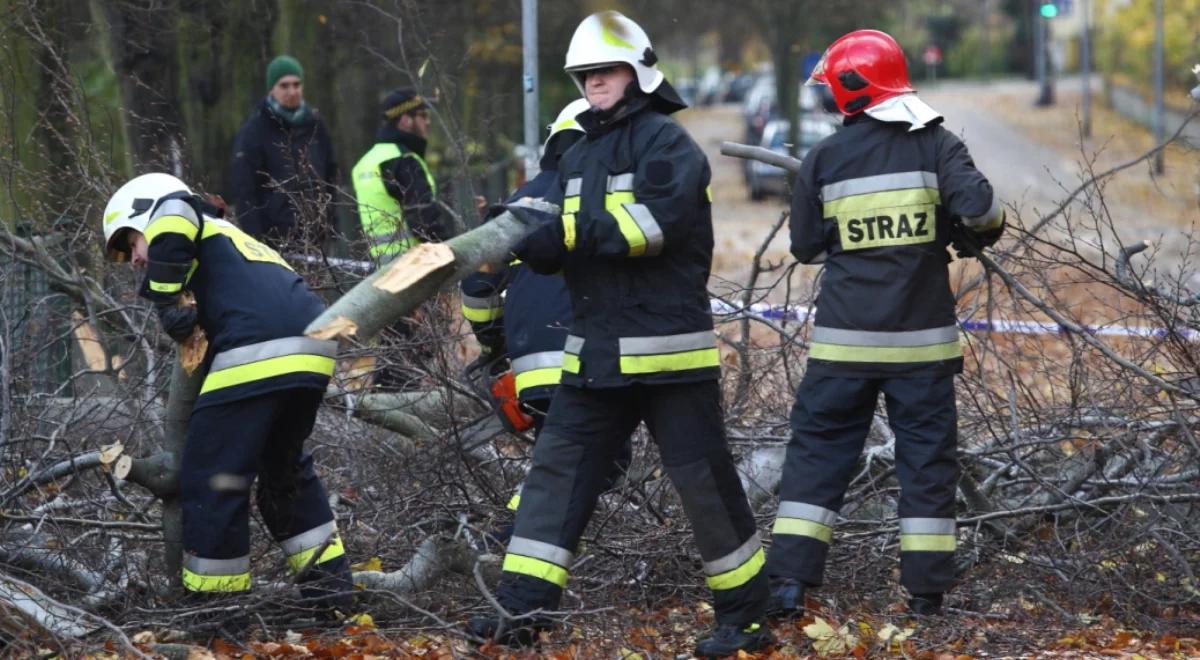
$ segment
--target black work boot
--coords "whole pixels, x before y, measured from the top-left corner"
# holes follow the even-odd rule
[[[513,647],[530,647],[538,644],[540,632],[549,630],[552,626],[550,621],[544,617],[527,615],[519,615],[505,621],[498,613],[483,615],[478,615],[471,618],[467,626],[469,631],[479,637],[486,639],[493,639],[503,645]]]
[[[300,578],[299,585],[302,607],[310,608],[317,617],[328,622],[338,623],[355,613],[355,590],[350,566],[347,556],[343,555],[331,560],[315,564]]]
[[[794,618],[800,616],[805,606],[805,598],[806,584],[791,578],[771,578],[770,593],[767,603],[766,610],[767,616],[773,618]]]
[[[943,601],[943,593],[926,593],[924,594],[913,594],[908,603],[909,612],[914,615],[919,616],[935,616],[941,614]]]
[[[533,612],[554,609],[562,590],[550,583],[523,575],[513,577],[507,574],[496,590],[496,600],[512,617],[505,620],[498,611],[475,616],[468,621],[467,627],[470,632],[485,639],[493,639],[506,646],[530,647],[538,643],[540,632],[550,630],[554,623],[547,617]]]
[[[740,651],[752,652],[760,650],[774,643],[774,637],[764,623],[752,623],[747,625],[723,624],[718,625],[709,637],[700,640],[696,645],[695,655],[701,658],[717,658],[735,655]]]

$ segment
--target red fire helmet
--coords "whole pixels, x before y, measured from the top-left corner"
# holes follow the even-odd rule
[[[876,30],[857,30],[841,37],[829,46],[814,70],[808,83],[829,84],[838,109],[845,115],[854,115],[897,95],[914,91],[910,83],[905,57],[899,45],[889,34]]]

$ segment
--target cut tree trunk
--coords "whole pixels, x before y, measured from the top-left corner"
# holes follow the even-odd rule
[[[509,260],[512,248],[527,232],[530,221],[508,211],[477,228],[442,243],[422,244],[406,252],[381,268],[344,295],[308,326],[306,335],[324,339],[354,339],[364,343],[415,309],[444,286],[460,280],[487,264],[499,264]],[[536,210],[545,213],[558,213],[558,208],[549,204],[535,202],[529,205]]]

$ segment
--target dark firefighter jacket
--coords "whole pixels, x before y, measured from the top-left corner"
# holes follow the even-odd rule
[[[564,350],[562,383],[582,387],[618,387],[633,383],[673,383],[718,378],[719,360],[706,286],[712,257],[713,235],[709,194],[710,169],[702,151],[676,122],[658,109],[653,97],[634,95],[607,112],[587,111],[577,118],[587,135],[564,154],[559,166],[560,184],[546,199],[561,205],[562,215],[532,231],[517,249],[517,255],[540,273],[562,271],[570,294],[574,320]]]
[[[149,245],[149,266],[140,294],[158,304],[175,303],[182,291],[190,291],[196,299],[197,321],[210,342],[204,363],[208,371],[195,407],[238,400],[281,389],[300,388],[324,390],[333,371],[337,343],[304,337],[304,328],[325,309],[322,302],[275,251],[247,235],[230,222],[202,213],[202,207],[188,196],[174,195],[164,198],[153,211],[144,235]]]
[[[462,309],[485,352],[498,358],[506,352],[511,361],[518,398],[524,401],[550,398],[560,379],[564,347],[572,316],[570,300],[565,281],[561,276],[538,274],[521,261],[515,260],[504,269],[492,272],[476,272],[461,281]],[[517,189],[507,201],[512,202],[525,197],[542,198],[559,186],[557,170],[543,169],[536,177]]]
[[[790,217],[791,253],[803,263],[825,260],[810,349],[809,371],[818,374],[865,378],[949,374],[962,370],[962,355],[947,265],[950,259],[946,248],[957,232],[971,232],[985,244],[996,241],[1004,225],[1004,214],[988,180],[977,170],[964,144],[938,123],[910,132],[908,124],[886,123],[864,116],[852,118],[842,130],[824,139],[809,152],[795,181]]]
[[[275,115],[264,100],[240,129],[234,141],[234,153],[230,170],[230,188],[236,209],[238,223],[245,232],[256,238],[272,235],[276,237],[295,237],[298,230],[295,203],[299,200],[315,200],[323,194],[335,199],[337,166],[328,130],[323,120],[312,109],[307,120],[297,126],[291,126]],[[331,229],[332,216],[328,213],[320,221],[319,236]]]

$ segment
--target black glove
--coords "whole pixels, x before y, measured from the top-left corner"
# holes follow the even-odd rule
[[[553,274],[560,271],[567,253],[562,222],[558,217],[553,220],[539,225],[523,238],[513,250],[514,254],[538,273],[545,274]]]
[[[197,321],[197,311],[195,307],[189,306],[180,306],[173,302],[162,302],[155,305],[162,328],[175,342],[182,342],[191,336]]]
[[[985,248],[990,246],[997,242],[1003,233],[1005,227],[1004,223],[995,229],[978,232],[968,228],[959,222],[955,222],[950,229],[951,245],[954,249],[957,257],[962,258],[974,257]]]

